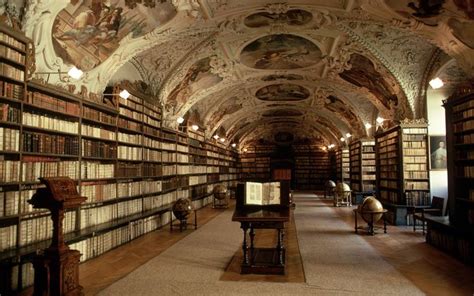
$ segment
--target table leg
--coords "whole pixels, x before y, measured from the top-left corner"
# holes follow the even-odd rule
[[[194,226],[196,230],[197,228],[197,212],[198,211],[194,210]]]
[[[245,227],[243,227],[244,236],[242,248],[243,252],[243,265],[249,265],[249,259],[247,245],[247,228]]]
[[[254,248],[254,241],[255,233],[255,229],[252,227],[251,226],[249,234],[250,238],[250,248],[252,252]]]
[[[373,235],[375,234],[374,229],[373,215],[375,214],[371,213],[370,215],[371,219],[370,217],[369,228],[369,232],[372,236]]]
[[[282,229],[278,229],[278,234],[277,247],[279,258],[279,265],[283,265],[284,264],[283,259],[283,248],[284,250],[283,243],[283,239],[284,233]]]
[[[355,232],[357,235],[358,231],[358,224],[357,213],[358,212],[354,211],[355,223]]]
[[[385,214],[383,214],[383,218],[384,228],[384,232],[386,235],[387,231],[387,222],[385,216]]]

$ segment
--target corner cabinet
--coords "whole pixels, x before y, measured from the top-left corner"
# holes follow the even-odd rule
[[[407,208],[414,206],[425,206],[430,204],[430,188],[428,154],[428,133],[427,122],[423,119],[418,120],[405,120],[399,125],[382,132],[377,133],[375,137],[376,163],[376,182],[377,196],[389,211],[387,216],[389,221],[393,224],[398,225],[407,225]]]

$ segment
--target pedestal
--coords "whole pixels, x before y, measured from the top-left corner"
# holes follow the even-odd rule
[[[83,287],[79,285],[79,272],[80,252],[76,250],[68,250],[60,252],[56,250],[51,251],[47,249],[44,254],[36,256],[33,261],[33,265],[35,270],[34,287],[34,296],[55,295],[65,295],[70,296],[83,295],[82,291]]]

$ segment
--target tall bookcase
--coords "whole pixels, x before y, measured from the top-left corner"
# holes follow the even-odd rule
[[[350,144],[350,185],[352,190],[356,192],[371,192],[375,191],[376,175],[375,145],[374,139],[362,139],[360,140],[352,141]]]
[[[350,179],[350,174],[349,149],[345,148],[340,148],[335,152],[336,160],[336,181],[344,182],[348,182]]]
[[[428,225],[427,242],[428,242],[458,257],[465,262],[474,265],[474,143],[474,83],[470,82],[460,87],[451,97],[444,101],[444,105],[446,113],[446,131],[448,180],[448,198],[449,222],[441,221],[429,221]]]
[[[269,145],[254,145],[247,147],[247,151],[240,154],[239,164],[240,168],[241,178],[244,180],[256,180],[267,181],[271,179],[271,167],[270,163],[271,159],[271,155],[274,151],[273,146]]]
[[[325,183],[329,178],[331,168],[330,163],[329,155],[328,151],[322,150],[320,146],[314,145],[300,144],[300,145],[293,145],[295,161],[295,188],[301,190],[324,190]]]
[[[162,127],[162,109],[155,105],[152,98],[132,89],[131,84],[123,83],[107,89],[104,96],[91,95],[83,98],[72,94],[68,91],[38,82],[26,82],[28,57],[31,52],[30,40],[0,25],[0,252],[0,294],[9,295],[32,284],[33,278],[32,257],[37,250],[46,248],[49,244],[52,232],[52,224],[48,211],[33,209],[28,201],[36,190],[41,187],[37,177],[67,176],[77,181],[79,194],[88,198],[79,209],[67,212],[64,222],[65,241],[73,249],[78,249],[82,254],[81,261],[92,258],[170,222],[170,210],[173,202],[180,197],[192,198],[194,205],[198,208],[210,202],[210,195],[215,184],[224,184],[231,187],[236,187],[236,154],[223,145],[209,143],[202,134],[182,133]],[[132,96],[125,100],[117,94],[125,86]]]
[[[427,124],[425,120],[421,119],[419,120],[405,120],[399,125],[382,132],[378,132],[375,137],[376,162],[377,166],[376,173],[376,183],[377,195],[389,212],[387,216],[392,223],[398,225],[403,225],[407,224],[407,206],[421,206],[430,204],[430,192],[428,160],[428,143]]]

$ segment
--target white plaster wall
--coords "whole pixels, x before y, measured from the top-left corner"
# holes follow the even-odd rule
[[[443,89],[435,90],[430,89],[427,93],[427,102],[428,120],[429,124],[428,131],[429,135],[446,135],[445,110],[442,106],[443,102],[442,101],[448,97],[447,90]],[[447,174],[447,170],[430,170],[430,188],[432,196],[439,196],[447,198],[448,194]]]

